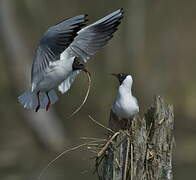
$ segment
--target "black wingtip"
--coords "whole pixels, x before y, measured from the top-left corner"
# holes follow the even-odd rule
[[[125,9],[121,8],[113,12],[116,14],[113,16],[118,16],[119,19],[122,19],[124,16],[124,10]]]
[[[119,13],[123,15],[124,13],[124,9],[122,8],[119,9],[115,11],[119,11]]]
[[[87,19],[88,16],[89,15],[85,14],[85,22],[89,21],[88,17]]]
[[[123,8],[121,8],[120,11],[122,18],[124,16],[124,12],[125,13]]]

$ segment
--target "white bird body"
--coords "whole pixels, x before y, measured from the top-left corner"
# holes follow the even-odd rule
[[[53,62],[49,62],[49,66],[45,69],[45,73],[42,73],[42,76],[38,76],[39,79],[36,80],[36,85],[33,81],[32,86],[32,92],[36,92],[38,91],[43,92],[48,91],[55,88],[71,75],[72,71],[72,65],[74,60],[74,56],[69,55],[66,50],[61,54],[61,55],[59,60]]]
[[[133,81],[131,75],[128,75],[124,80],[120,86],[119,85],[117,96],[113,105],[112,110],[114,114],[118,117],[122,119],[127,119],[132,117],[139,112],[139,107],[137,101],[137,99],[132,95],[132,91],[131,90]]]

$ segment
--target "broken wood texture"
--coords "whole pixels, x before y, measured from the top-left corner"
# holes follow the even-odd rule
[[[173,109],[172,105],[166,105],[163,100],[160,96],[156,96],[154,104],[143,117],[136,116],[132,121],[130,127],[127,129],[123,128],[120,124],[118,128],[117,122],[114,118],[114,124],[112,126],[112,119],[110,119],[109,126],[114,131],[119,130],[109,137],[109,143],[107,143],[107,148],[97,157],[98,171],[99,179],[104,180],[173,180],[172,165],[172,153],[174,142],[174,116]],[[118,129],[122,127],[122,130]]]

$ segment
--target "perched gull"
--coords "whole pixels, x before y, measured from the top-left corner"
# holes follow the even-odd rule
[[[50,104],[54,104],[58,99],[54,88],[58,87],[59,90],[62,94],[68,91],[71,85],[77,76],[81,71],[87,72],[84,63],[93,55],[105,45],[113,37],[113,33],[117,30],[117,28],[120,23],[123,16],[123,9],[119,9],[94,23],[82,28],[87,20],[85,15],[81,15],[73,17],[62,22],[56,25],[49,28],[44,34],[40,41],[38,48],[37,48],[31,71],[31,89],[27,91],[18,97],[19,101],[25,108],[34,110],[37,112],[40,108],[48,110],[50,106]]]
[[[118,121],[124,120],[126,121],[122,122],[123,123],[129,123],[130,119],[131,119],[139,112],[139,108],[137,100],[132,94],[132,87],[133,81],[132,76],[128,74],[121,73],[119,74],[111,74],[114,76],[119,80],[119,86],[116,98],[114,102],[112,107],[111,114],[112,118],[116,119],[118,125],[120,122]],[[112,128],[115,129],[119,127],[117,127]],[[110,126],[114,126],[116,125],[112,125]],[[122,126],[124,126],[123,124]],[[114,120],[113,121],[114,123]]]

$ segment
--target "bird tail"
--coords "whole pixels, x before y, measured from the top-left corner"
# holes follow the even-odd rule
[[[24,106],[24,108],[35,110],[37,108],[38,104],[38,100],[37,93],[35,92],[30,91],[32,90],[28,90],[18,97],[18,101]],[[46,94],[47,93],[41,92],[39,94],[40,103],[40,107],[41,109],[45,109],[48,103],[48,98]],[[50,99],[51,103],[52,104],[56,103],[58,99],[58,96],[57,96],[55,91],[53,90],[52,90],[48,92],[48,95]]]

